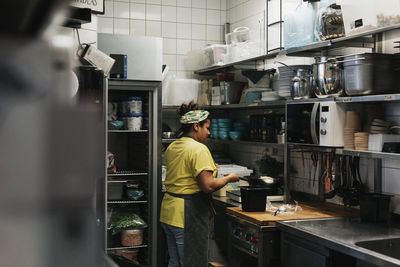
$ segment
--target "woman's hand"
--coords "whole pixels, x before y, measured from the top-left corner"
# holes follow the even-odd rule
[[[206,193],[210,193],[215,191],[221,188],[227,184],[227,183],[239,181],[239,177],[234,173],[232,173],[220,178],[214,178],[211,171],[202,171],[198,176],[197,178],[199,186],[202,191]]]
[[[229,183],[234,182],[240,181],[239,180],[239,178],[236,173],[231,173],[225,176],[226,177],[229,179]]]

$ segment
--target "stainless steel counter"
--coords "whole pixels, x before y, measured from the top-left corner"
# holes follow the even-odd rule
[[[214,201],[218,202],[227,207],[236,207],[240,206],[240,203],[236,202],[225,196],[217,196],[213,195],[212,198]]]
[[[400,260],[392,257],[390,257],[356,245],[356,242],[372,240],[385,239],[400,238],[400,228],[392,227],[385,224],[362,223],[359,219],[353,218],[335,218],[333,219],[326,219],[295,221],[290,221],[278,222],[278,227],[282,230],[309,240],[323,246],[351,256],[366,262],[380,266],[400,266]]]

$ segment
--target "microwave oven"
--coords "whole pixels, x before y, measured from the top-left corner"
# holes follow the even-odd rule
[[[287,129],[287,143],[294,143],[316,145],[332,147],[344,147],[343,130],[345,123],[345,113],[344,106],[340,105],[333,101],[320,101],[322,102],[304,103],[287,103],[287,121],[286,125]]]

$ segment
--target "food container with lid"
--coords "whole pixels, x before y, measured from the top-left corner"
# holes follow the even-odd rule
[[[127,113],[122,116],[122,121],[123,119],[125,129],[134,131],[138,131],[141,130],[143,118],[143,113]]]
[[[122,102],[121,109],[121,113],[125,114],[126,113],[142,113],[142,103],[143,99],[144,98],[135,96],[133,97],[129,97],[123,100]]]
[[[226,41],[227,40],[231,41],[228,43],[233,43],[233,44],[241,42],[245,42],[249,40],[250,40],[250,29],[247,27],[238,27],[233,30],[233,32],[225,34]]]
[[[208,61],[206,65],[208,66],[215,65],[221,65],[224,63],[223,60],[224,56],[227,52],[227,46],[222,44],[212,44],[214,45],[210,45],[203,49],[206,55],[207,61]]]
[[[132,200],[138,200],[143,197],[144,193],[144,191],[140,189],[140,184],[136,182],[129,182],[127,183],[126,184],[126,189],[125,191],[126,197]]]

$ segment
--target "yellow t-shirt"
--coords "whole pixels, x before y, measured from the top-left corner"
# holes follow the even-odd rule
[[[183,137],[169,145],[165,153],[165,157],[167,173],[165,181],[165,185],[167,192],[179,194],[192,194],[200,191],[197,181],[197,176],[204,170],[212,171],[215,178],[217,170],[209,150],[205,145],[189,137]],[[167,224],[183,228],[184,226],[184,199],[172,196],[166,193],[161,204],[160,221]]]

